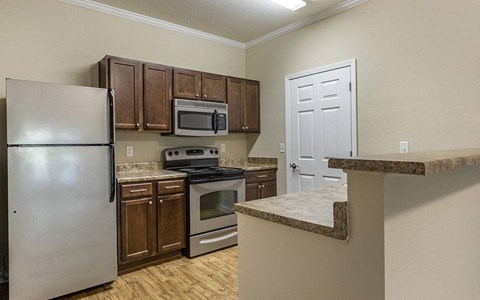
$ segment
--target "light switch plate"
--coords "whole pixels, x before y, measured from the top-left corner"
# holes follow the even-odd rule
[[[126,156],[128,157],[132,157],[133,155],[133,146],[126,146]]]
[[[400,153],[408,153],[409,151],[409,142],[407,141],[403,141],[401,142],[400,143]]]
[[[220,146],[220,150],[223,154],[226,150],[226,148],[225,144],[221,144]]]
[[[280,153],[285,153],[285,144],[284,143],[280,143]]]

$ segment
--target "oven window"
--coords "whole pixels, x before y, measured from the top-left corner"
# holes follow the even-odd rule
[[[178,125],[179,129],[200,130],[213,130],[213,113],[198,112],[184,111],[178,111]]]
[[[238,191],[234,190],[225,190],[221,191],[218,191],[205,194],[200,197],[200,220],[206,220],[233,214],[233,206],[238,200]]]

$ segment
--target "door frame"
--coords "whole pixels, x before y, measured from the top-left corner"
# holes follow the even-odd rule
[[[352,135],[351,139],[352,145],[352,156],[358,156],[357,123],[357,79],[356,77],[357,63],[356,59],[352,59],[324,66],[303,71],[291,74],[285,76],[285,109],[286,141],[286,167],[287,193],[291,193],[291,179],[289,175],[290,170],[289,163],[291,161],[290,136],[291,133],[290,128],[290,88],[289,84],[291,80],[312,75],[346,67],[350,67],[350,77],[352,86],[351,91],[351,113]]]

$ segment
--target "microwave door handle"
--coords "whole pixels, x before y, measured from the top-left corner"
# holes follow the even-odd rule
[[[214,121],[214,133],[217,134],[218,132],[218,113],[216,109],[214,112],[213,120],[214,118],[213,123]]]

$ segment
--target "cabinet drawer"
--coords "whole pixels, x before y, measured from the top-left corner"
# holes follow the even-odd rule
[[[246,175],[246,183],[263,182],[276,180],[276,170],[269,170],[265,171],[261,171],[247,172]]]
[[[152,195],[152,183],[139,183],[137,184],[129,184],[121,185],[121,197],[124,198],[139,197],[148,196]]]
[[[183,193],[184,191],[184,180],[172,180],[170,181],[159,181],[157,184],[157,193],[160,194],[164,194]]]

